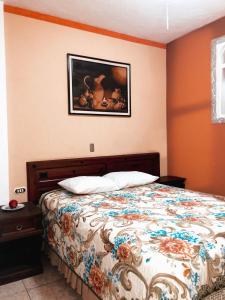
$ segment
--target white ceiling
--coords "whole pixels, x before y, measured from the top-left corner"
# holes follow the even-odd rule
[[[167,43],[189,32],[224,16],[225,16],[225,0],[18,0],[5,0],[4,3],[10,5],[24,8],[63,18],[72,20],[91,25],[134,36],[164,43]],[[169,31],[166,30],[166,3],[168,3],[169,25]]]

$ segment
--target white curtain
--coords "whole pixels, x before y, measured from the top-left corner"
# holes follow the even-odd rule
[[[0,205],[8,203],[9,197],[9,181],[8,158],[8,138],[7,117],[6,83],[5,60],[5,50],[4,27],[4,7],[3,2],[4,1],[0,0]]]

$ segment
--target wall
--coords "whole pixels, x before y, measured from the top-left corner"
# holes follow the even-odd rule
[[[4,26],[3,1],[0,1],[0,184],[0,205],[6,204],[8,202],[9,194],[9,188],[8,165],[8,140],[7,119],[7,110],[6,89],[6,85],[5,62],[5,49]]]
[[[211,75],[210,71],[211,49],[211,42],[214,38],[225,35],[225,17],[219,20],[191,33],[168,44],[167,49],[167,117],[168,139],[168,173],[183,176],[187,178],[187,186],[192,189],[207,192],[225,195],[225,124],[212,124],[211,117]]]
[[[26,161],[78,157],[108,155],[157,151],[161,152],[161,173],[165,175],[167,167],[166,122],[166,50],[158,48],[137,44],[45,22],[11,14],[5,13],[6,41],[7,80],[8,102],[9,132],[10,176],[10,189],[11,197],[16,197],[13,193],[14,187],[26,185],[26,172],[25,165]],[[128,118],[93,116],[69,116],[67,112],[67,80],[66,53],[71,53],[131,63],[131,89],[132,117]],[[95,153],[89,153],[89,142],[94,142],[96,149]],[[27,200],[23,194],[18,200]]]

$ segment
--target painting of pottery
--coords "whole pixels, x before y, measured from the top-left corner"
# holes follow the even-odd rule
[[[68,74],[68,85],[69,107],[69,114],[96,115],[123,116],[131,116],[130,85],[130,64],[117,62],[94,58],[75,55],[71,54],[67,54]]]

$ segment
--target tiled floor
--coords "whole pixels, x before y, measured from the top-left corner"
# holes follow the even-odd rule
[[[26,279],[0,286],[0,300],[63,300],[82,300],[70,286],[66,282],[63,276],[58,272],[56,268],[51,266],[47,259],[44,259],[44,271],[43,273]]]

